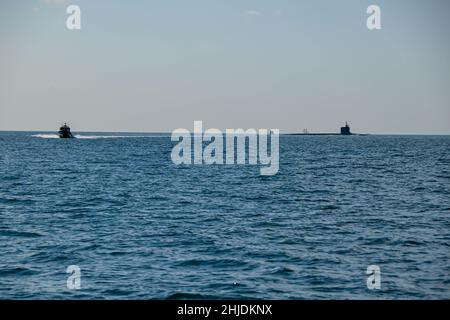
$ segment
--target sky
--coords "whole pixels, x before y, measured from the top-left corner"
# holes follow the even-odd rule
[[[336,132],[345,121],[349,122],[354,132],[396,134],[450,134],[450,0],[308,0],[156,0],[152,1],[90,0],[1,0],[0,5],[0,130],[20,130],[53,131],[67,121],[74,131],[169,132],[178,128],[193,129],[193,120],[202,120],[205,128],[257,128],[278,129],[282,132],[301,132],[305,127],[311,132]],[[382,30],[369,31],[366,26],[367,7],[373,4],[380,6]],[[72,3],[81,8],[81,30],[66,29],[67,8]]]

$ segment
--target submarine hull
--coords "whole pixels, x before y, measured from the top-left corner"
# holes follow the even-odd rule
[[[74,138],[72,134],[69,132],[59,132],[59,138],[67,139]]]

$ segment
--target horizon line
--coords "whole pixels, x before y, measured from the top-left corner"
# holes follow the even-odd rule
[[[92,131],[83,130],[79,131],[75,131],[72,133],[113,133],[138,134],[166,134],[170,135],[173,133],[170,131]],[[363,135],[404,135],[431,136],[450,136],[450,132],[446,133],[353,133],[354,136]],[[57,134],[57,131],[53,130],[6,130],[0,129],[0,132],[19,132],[42,133],[53,133]],[[280,130],[280,135],[288,135],[305,136],[309,135],[302,132],[281,132]],[[313,135],[308,136],[314,136],[314,134],[323,135],[336,135],[336,132],[309,132]]]

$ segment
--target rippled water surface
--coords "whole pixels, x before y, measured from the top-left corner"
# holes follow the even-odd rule
[[[168,136],[149,135],[85,134],[74,140],[54,139],[51,134],[1,132],[0,138],[0,299],[103,299],[228,298],[315,299],[450,298],[450,136],[282,136],[280,142],[280,170],[277,176],[261,177],[257,166],[174,166],[170,159],[172,144]],[[368,265],[379,265],[382,275],[381,291],[370,291],[366,285]],[[81,269],[81,290],[69,290],[66,286],[68,265],[78,265]]]

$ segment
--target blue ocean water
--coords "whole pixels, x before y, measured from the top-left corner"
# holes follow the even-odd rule
[[[164,299],[168,298],[301,299],[449,299],[450,292],[450,136],[281,136],[280,141],[280,172],[274,176],[260,176],[258,166],[175,166],[169,157],[173,145],[168,135],[84,134],[73,140],[53,139],[54,135],[25,132],[0,132],[0,299]],[[381,270],[381,290],[368,290],[366,270],[369,265],[378,265]],[[71,290],[66,287],[68,265],[78,265],[81,269],[81,290]]]

